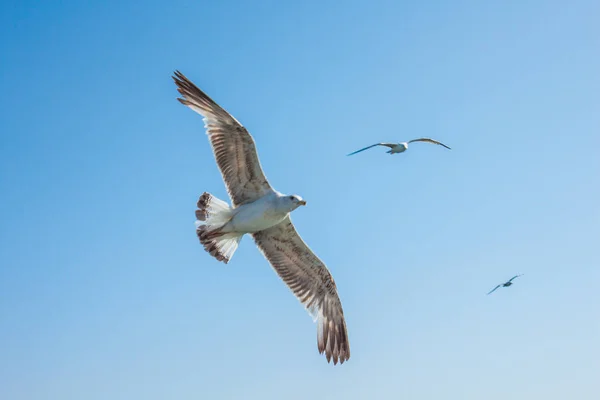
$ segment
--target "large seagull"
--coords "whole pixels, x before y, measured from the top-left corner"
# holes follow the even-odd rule
[[[196,214],[197,235],[205,250],[218,260],[227,263],[235,252],[242,237],[247,233],[252,235],[256,244],[277,273],[306,308],[318,325],[317,339],[319,353],[324,352],[328,362],[332,359],[334,364],[348,360],[350,356],[349,344],[343,311],[334,280],[326,266],[310,249],[295,230],[289,215],[295,209],[307,203],[298,195],[285,195],[273,189],[263,173],[252,136],[236,119],[205,94],[180,72],[176,71],[173,78],[182,97],[179,101],[204,117],[205,127],[219,168],[231,199],[232,206],[206,192],[198,200]]]

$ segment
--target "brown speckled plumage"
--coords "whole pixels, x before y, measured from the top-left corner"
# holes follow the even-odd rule
[[[177,70],[173,78],[178,87],[178,91],[184,97],[177,100],[183,104],[202,113],[205,117],[205,122],[209,138],[217,164],[221,172],[229,194],[235,207],[255,200],[272,190],[262,170],[256,150],[254,140],[248,131],[232,116],[198,88]]]
[[[338,296],[334,279],[323,262],[315,255],[298,234],[288,216],[283,222],[269,229],[253,234],[256,243],[277,273],[307,309],[317,314],[318,334],[317,340],[319,352],[325,354],[328,361],[333,360],[334,364],[342,363],[350,358],[350,350],[345,321],[341,303]]]

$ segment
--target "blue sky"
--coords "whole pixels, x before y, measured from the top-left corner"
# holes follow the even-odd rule
[[[597,399],[599,394],[600,350],[600,257],[597,250],[600,233],[600,52],[599,3],[595,1],[421,2],[253,2],[151,1],[2,2],[0,12],[0,399],[301,399],[310,398],[379,399]],[[334,367],[316,352],[316,326],[247,237],[228,266],[217,262],[202,250],[194,233],[194,203],[203,191],[227,198],[199,117],[178,103],[170,74],[180,70],[252,131],[267,178],[280,192],[301,194],[309,203],[293,215],[298,231],[334,274],[346,315],[352,354],[349,363]],[[429,135],[451,146],[453,150],[417,143],[407,153],[391,157],[378,148],[349,158],[346,153],[378,141],[401,141]],[[486,296],[488,290],[517,273],[526,274],[511,287]]]

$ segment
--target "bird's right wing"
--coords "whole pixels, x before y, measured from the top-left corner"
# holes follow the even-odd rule
[[[508,282],[510,282],[516,278],[522,276],[522,274],[517,274],[519,275],[516,275],[509,280]]]
[[[386,146],[390,148],[392,148],[397,145],[394,143],[378,143],[371,145],[361,149],[353,152],[349,154],[346,155],[348,156],[353,155],[376,146]]]
[[[419,142],[425,142],[443,146],[444,147],[451,150],[452,149],[448,146],[438,141],[434,140],[430,138],[417,138],[419,139],[414,139],[409,141],[408,143]]]
[[[491,294],[493,292],[498,289],[501,285],[497,285],[494,289],[487,293],[487,295]]]
[[[345,319],[335,283],[332,276],[323,262],[315,255],[298,234],[288,216],[280,223],[270,228],[253,234],[256,244],[278,274],[317,322],[317,340],[319,353],[325,352],[328,363],[332,357],[334,364],[348,360],[350,356],[350,351]]]
[[[203,92],[181,73],[177,70],[173,78],[183,98],[177,98],[180,102],[203,116],[209,138],[215,157],[233,204],[237,206],[258,199],[272,190],[261,168],[254,141],[251,135],[238,121]]]

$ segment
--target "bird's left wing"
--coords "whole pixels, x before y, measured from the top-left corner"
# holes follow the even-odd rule
[[[378,143],[371,145],[358,150],[351,153],[347,154],[347,156],[353,155],[368,149],[378,146],[385,146],[391,148],[392,148],[397,144],[393,143]]]
[[[429,138],[417,138],[419,139],[414,139],[409,141],[408,143],[417,142],[426,142],[434,144],[440,145],[448,149],[452,149],[451,148],[440,142]]]
[[[173,78],[183,98],[177,98],[180,102],[203,116],[209,138],[215,157],[233,204],[236,206],[253,201],[263,196],[272,190],[262,170],[253,138],[250,134],[238,121],[203,92],[181,73],[177,70]]]
[[[332,358],[334,363],[347,361],[350,356],[350,350],[345,321],[342,307],[333,278],[324,263],[315,255],[298,234],[288,216],[284,221],[268,229],[253,234],[256,244],[278,274],[315,319],[318,325],[318,332],[317,339],[319,353],[325,352],[328,363]]]
[[[487,295],[491,294],[493,292],[498,289],[501,285],[497,285],[494,289],[487,293]]]

